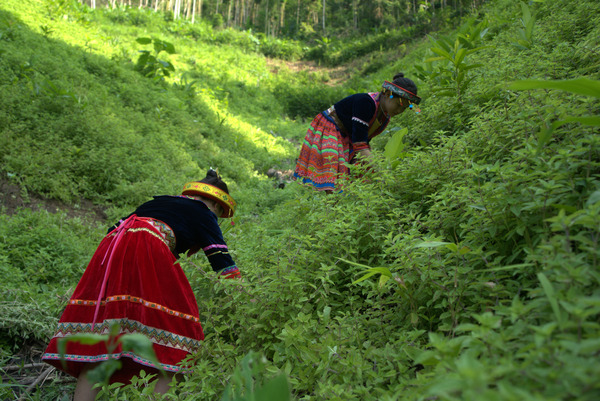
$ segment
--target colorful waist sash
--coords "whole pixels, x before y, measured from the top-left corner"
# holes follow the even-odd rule
[[[159,233],[166,244],[173,253],[176,246],[176,238],[174,232],[170,226],[160,220],[151,218],[142,217],[137,219],[145,221],[155,228]]]
[[[334,122],[337,126],[340,131],[343,135],[343,136],[348,137],[348,133],[345,127],[339,118],[339,117],[336,112],[334,106],[332,106],[324,112],[325,115],[330,117]]]

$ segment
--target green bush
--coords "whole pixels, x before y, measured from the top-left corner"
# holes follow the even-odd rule
[[[29,209],[21,209],[13,215],[0,214],[0,272],[3,278],[0,290],[2,297],[0,308],[3,317],[0,329],[0,343],[3,348],[21,347],[29,342],[46,342],[53,333],[58,316],[84,270],[101,238],[104,227],[96,228],[83,224],[82,220],[69,218],[63,210],[54,214],[43,211],[34,212]]]
[[[347,81],[334,87],[325,86],[322,75],[280,68],[275,73],[256,49],[263,37],[174,21],[152,22],[179,51],[172,63],[180,75],[155,84],[132,71],[131,57],[109,62],[112,50],[87,48],[77,19],[43,19],[43,25],[66,37],[62,43],[49,41],[32,29],[30,19],[4,13],[0,25],[2,51],[0,113],[2,169],[26,194],[33,191],[73,203],[82,196],[108,205],[110,218],[120,217],[155,193],[177,193],[184,179],[202,176],[207,165],[220,168],[240,205],[233,226],[222,222],[231,252],[243,273],[244,281],[218,281],[202,254],[181,261],[198,299],[206,340],[194,359],[195,369],[169,394],[181,400],[215,400],[228,388],[240,390],[285,373],[295,398],[303,400],[596,400],[600,395],[597,355],[600,350],[598,249],[600,201],[600,157],[597,130],[598,100],[579,92],[555,90],[556,81],[587,77],[590,88],[597,83],[598,54],[592,48],[600,39],[597,1],[529,3],[535,22],[526,46],[514,47],[524,13],[519,3],[502,0],[486,3],[476,19],[488,21],[488,32],[475,47],[488,46],[470,54],[467,82],[459,100],[434,94],[432,74],[416,78],[423,100],[419,115],[408,111],[392,121],[388,132],[406,133],[384,152],[389,133],[371,142],[376,155],[368,167],[353,166],[341,192],[326,195],[292,182],[280,190],[261,174],[269,167],[291,168],[306,122],[286,120],[285,115],[307,120],[348,94],[374,89],[398,70],[413,78],[432,45],[416,39],[396,61],[393,52],[409,31],[399,30],[347,43],[321,38],[318,57],[354,57],[375,48],[347,68]],[[8,317],[1,336],[4,351],[18,346],[20,337],[42,341],[91,253],[102,230],[42,212],[22,212],[0,219],[0,266],[9,286],[2,312]],[[120,54],[132,54],[131,45],[140,34],[131,24],[123,34],[117,25],[102,24],[103,35],[119,39]],[[456,32],[443,32],[455,44],[454,57],[472,41],[473,25],[466,19]],[[134,399],[149,395],[145,377],[119,392],[118,397]],[[295,54],[296,42],[267,42],[274,54]],[[509,86],[515,80],[545,81],[545,90]],[[445,82],[458,83],[461,68],[443,70]],[[266,357],[253,366],[243,357],[257,353]]]
[[[319,113],[327,109],[336,102],[349,95],[350,93],[342,88],[324,85],[295,85],[288,82],[283,82],[274,87],[274,94],[280,101],[284,108],[286,114],[293,118],[311,119]]]

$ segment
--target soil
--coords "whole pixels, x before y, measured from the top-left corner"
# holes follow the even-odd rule
[[[20,209],[27,208],[35,211],[42,210],[54,213],[61,211],[65,212],[69,218],[73,218],[78,217],[87,221],[93,221],[105,224],[107,217],[102,206],[95,205],[90,201],[85,199],[81,199],[78,205],[71,205],[54,199],[50,199],[35,193],[28,192],[25,197],[19,186],[2,177],[0,180],[0,212],[4,214],[11,215]]]
[[[347,79],[348,71],[352,69],[352,66],[325,67],[319,66],[316,62],[310,61],[284,61],[276,59],[266,58],[267,65],[273,74],[277,74],[281,68],[286,68],[293,72],[305,71],[314,72],[327,72],[330,79],[325,84],[329,86],[335,86]]]

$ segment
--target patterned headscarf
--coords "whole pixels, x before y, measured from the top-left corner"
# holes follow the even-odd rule
[[[388,81],[384,81],[382,87],[401,97],[408,99],[411,102],[418,105],[422,99],[415,94],[393,83]]]

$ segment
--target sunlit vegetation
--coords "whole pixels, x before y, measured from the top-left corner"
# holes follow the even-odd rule
[[[173,390],[173,400],[249,400],[272,389],[284,399],[286,382],[296,400],[600,400],[600,247],[600,3],[596,1],[413,1],[381,2],[382,7],[404,6],[405,14],[383,14],[412,22],[382,29],[350,31],[354,20],[329,18],[327,35],[290,32],[274,25],[266,31],[227,20],[210,17],[216,2],[204,0],[203,16],[175,18],[171,10],[96,2],[96,9],[72,0],[4,0],[0,5],[0,183],[15,186],[26,207],[14,210],[5,196],[0,217],[0,367],[35,362],[106,227],[154,194],[176,194],[185,182],[202,177],[209,166],[219,169],[240,206],[234,222],[223,221],[225,236],[245,279],[239,283],[218,282],[202,254],[182,262],[198,298],[206,339],[193,372]],[[268,170],[291,171],[310,118],[343,96],[359,91],[375,91],[398,70],[415,79],[422,97],[421,112],[401,114],[372,144],[377,154],[369,171],[352,168],[353,178],[341,192],[328,196],[267,176]],[[74,385],[55,371],[31,389],[7,370],[0,384],[0,399],[66,400]],[[150,396],[145,379],[121,390],[104,387],[103,399],[144,400]],[[106,219],[70,217],[90,202],[105,211]],[[35,198],[62,205],[57,213],[38,210]],[[291,18],[295,4],[289,3],[285,18]],[[344,3],[331,1],[327,13]]]

